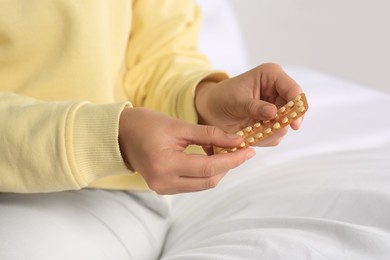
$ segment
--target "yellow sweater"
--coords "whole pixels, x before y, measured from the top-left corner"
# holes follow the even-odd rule
[[[197,118],[193,103],[194,87],[207,76],[217,81],[226,78],[224,74],[211,70],[206,58],[196,51],[197,33],[200,21],[200,13],[193,0],[117,0],[113,1],[101,0],[6,0],[0,2],[0,191],[25,193],[58,191],[89,187],[113,189],[147,189],[140,175],[131,173],[124,165],[118,146],[118,122],[121,111],[128,105],[148,107],[196,124]]]

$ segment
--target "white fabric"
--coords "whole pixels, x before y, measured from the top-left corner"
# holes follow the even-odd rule
[[[34,195],[0,194],[0,259],[156,259],[163,247],[162,259],[266,259],[313,260],[332,259],[355,260],[388,260],[390,252],[390,121],[387,116],[390,112],[390,97],[323,74],[304,69],[290,69],[290,74],[299,81],[308,95],[310,106],[301,131],[289,134],[281,145],[275,148],[259,148],[255,158],[229,173],[217,188],[204,192],[173,196],[171,218],[167,221],[168,204],[155,194],[116,192],[89,190]]]
[[[42,194],[14,194],[0,193],[0,259],[8,260],[25,259],[33,260],[50,259],[56,260],[61,259],[68,260],[131,259],[137,260],[144,259],[157,259],[160,253],[168,227],[168,223],[165,215],[167,211],[167,203],[154,194],[138,192],[131,193],[115,191],[89,190],[76,191]]]
[[[164,250],[164,260],[179,259],[303,259],[382,260],[389,259],[390,251],[390,137],[390,97],[355,85],[351,83],[306,69],[289,69],[290,74],[303,86],[307,94],[310,107],[301,130],[290,134],[280,146],[275,148],[260,148],[256,157],[249,162],[231,172],[216,189],[200,193],[179,195],[174,197],[172,223]]]
[[[211,259],[320,260],[324,259],[351,260],[388,260],[390,253],[390,134],[390,97],[358,86],[352,83],[306,69],[290,68],[289,72],[303,87],[308,96],[310,108],[300,132],[290,132],[281,145],[275,148],[260,148],[255,158],[230,173],[216,189],[205,192],[173,196],[172,214],[168,224],[166,217],[168,210],[166,202],[153,194],[117,192],[90,190],[33,195],[0,194],[0,259],[126,259],[147,260],[157,258],[163,246],[162,259]],[[206,21],[201,37],[201,48],[209,55],[214,66],[236,74],[247,69],[244,47],[231,10],[220,0],[199,0],[205,9]]]

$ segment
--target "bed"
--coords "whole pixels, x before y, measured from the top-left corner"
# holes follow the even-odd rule
[[[285,66],[287,72],[300,83],[307,95],[310,106],[301,130],[297,132],[291,131],[279,147],[269,148],[257,148],[257,155],[245,164],[230,172],[217,188],[205,192],[177,195],[173,197],[171,226],[167,236],[161,260],[182,259],[286,259],[290,260],[323,259],[377,260],[390,258],[390,119],[390,94],[382,93],[346,80],[314,70],[295,66]],[[212,62],[223,63],[215,53],[210,52]],[[244,64],[241,59],[237,64]]]
[[[207,191],[170,196],[171,205],[154,193],[100,190],[94,189],[35,194],[0,193],[0,259],[129,259],[144,260],[155,259],[161,253],[159,259],[166,260],[206,259],[211,260],[227,259],[296,260],[389,260],[390,254],[390,95],[310,68],[284,65],[287,72],[300,83],[307,96],[310,106],[300,131],[291,131],[279,146],[271,148],[256,148],[257,156],[230,172],[216,188]],[[209,56],[214,67],[223,69],[234,75],[248,69],[247,54],[234,15],[226,0],[199,0],[205,12],[205,23],[201,37],[200,47]],[[171,211],[167,223],[165,218],[170,206]]]
[[[281,145],[275,148],[259,148],[255,158],[230,173],[217,188],[205,192],[175,196],[173,200],[172,225],[166,241],[163,259],[352,259],[390,259],[390,122],[386,115],[390,113],[390,99],[388,95],[370,90],[340,79],[302,68],[292,68],[288,71],[298,80],[307,92],[311,107],[305,118],[303,128],[298,132],[291,133]]]

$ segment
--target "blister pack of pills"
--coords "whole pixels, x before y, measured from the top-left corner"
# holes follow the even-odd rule
[[[244,140],[239,147],[230,148],[226,148],[214,147],[214,153],[227,153],[236,151],[236,150],[245,148],[250,146],[272,135],[283,128],[289,125],[294,121],[303,116],[309,108],[307,100],[305,95],[306,94],[302,93],[282,107],[278,108],[277,114],[275,118],[271,120],[267,120],[258,122],[239,131],[236,134],[244,138]]]

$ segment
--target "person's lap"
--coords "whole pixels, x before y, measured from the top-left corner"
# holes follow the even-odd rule
[[[76,191],[41,194],[22,194],[0,193],[0,259],[156,259],[159,255],[163,245],[168,226],[166,214],[168,205],[152,194],[136,192],[130,193],[115,191],[91,190]],[[153,207],[152,203],[163,207],[161,208]]]

